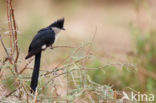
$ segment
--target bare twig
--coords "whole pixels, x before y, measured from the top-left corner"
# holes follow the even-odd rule
[[[85,46],[89,44],[86,44],[82,46],[77,48],[76,49],[72,54],[66,57],[62,60],[63,61],[59,63],[55,68],[56,69],[60,67],[68,60],[75,54]],[[69,62],[71,62],[70,60]]]
[[[27,98],[26,99],[27,103],[29,103],[29,95],[27,93]]]
[[[17,88],[5,96],[5,97],[9,97],[11,95],[19,89],[22,87],[19,87]]]
[[[15,42],[14,40],[15,44],[16,52],[15,64],[17,62],[19,55],[19,50],[17,42],[18,42],[17,37],[17,32],[16,28],[17,30],[16,25],[14,14],[14,10],[12,9],[12,13],[13,23],[15,36]],[[12,7],[12,5],[10,6]]]
[[[9,58],[9,54],[6,48],[2,39],[1,34],[0,36],[0,40],[3,47],[5,51],[5,53],[6,53],[8,58]]]
[[[53,74],[58,71],[64,70],[64,69],[68,67],[73,66],[73,63],[68,62],[71,64],[67,65],[67,67],[66,66],[62,67],[58,68],[60,67],[55,68],[51,71],[47,71],[46,73],[41,75],[41,76],[45,76],[51,74]],[[73,62],[76,63],[74,64],[79,63],[87,57],[83,57],[85,58],[82,58]]]
[[[7,13],[8,21],[9,33],[12,33],[8,35],[10,35],[10,43],[11,51],[10,58],[12,58],[11,60],[13,60],[13,56],[15,50],[16,52],[16,54],[15,58],[13,62],[14,62],[15,72],[18,73],[17,66],[16,64],[18,60],[19,56],[19,51],[17,41],[17,30],[15,18],[14,14],[14,10],[12,4],[12,0],[6,0],[7,2]]]
[[[19,51],[17,41],[17,30],[15,18],[14,14],[14,10],[12,4],[12,0],[10,0],[9,4],[10,8],[10,17],[11,23],[11,27],[13,38],[14,46],[16,50],[16,55],[14,63],[15,62],[16,63],[18,59],[19,55]]]
[[[9,54],[6,48],[2,39],[1,34],[0,36],[0,40],[3,47],[7,56],[6,60],[4,62],[8,60],[9,58],[9,62],[12,64],[13,64]]]
[[[27,63],[26,64],[23,68],[18,74],[22,74],[30,63],[34,60],[32,59]]]
[[[12,46],[13,48],[12,43],[12,35],[11,26],[10,13],[9,1],[10,2],[9,0],[6,0],[7,4],[7,12],[8,24],[9,30],[10,42],[11,54],[11,58],[12,56]]]
[[[89,57],[92,45],[95,38],[96,33],[97,32],[97,28],[96,26],[95,32],[95,33],[94,33],[89,46],[86,52],[86,57],[82,62],[82,66],[85,67],[85,65]],[[83,80],[82,79],[83,83],[82,81],[83,88],[85,85],[86,75],[83,74],[83,73],[82,71],[82,76]],[[81,68],[80,71],[84,69],[85,68]]]
[[[49,49],[60,48],[75,48],[77,47],[67,46],[55,46]]]
[[[95,29],[95,33],[94,33],[89,46],[86,52],[86,56],[87,55],[86,57],[89,57],[89,56],[93,42],[95,38],[97,31],[97,26]],[[86,58],[83,62],[83,66],[85,64],[88,58]]]
[[[35,94],[34,103],[37,103],[38,91],[36,89]]]

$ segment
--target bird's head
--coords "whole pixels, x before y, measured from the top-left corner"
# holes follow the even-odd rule
[[[56,28],[61,30],[65,30],[63,26],[64,26],[64,18],[60,18],[62,19],[59,19],[50,25],[51,28]]]

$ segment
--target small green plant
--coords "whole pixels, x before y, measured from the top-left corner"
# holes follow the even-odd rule
[[[145,92],[150,92],[155,93],[154,90],[155,92],[156,82],[155,84],[156,77],[155,79],[156,75],[156,69],[155,71],[156,63],[156,47],[155,49],[156,44],[155,40],[156,38],[155,33],[156,35],[156,31],[152,30],[148,31],[149,32],[143,33],[142,31],[139,27],[133,26],[131,26],[132,30],[131,28],[131,32],[133,35],[134,41],[136,50],[133,57],[133,60],[137,63],[138,67],[139,71],[138,69],[138,73],[137,75],[139,79],[139,75],[141,77],[140,80],[141,78],[140,86],[142,85],[143,88],[141,89]]]

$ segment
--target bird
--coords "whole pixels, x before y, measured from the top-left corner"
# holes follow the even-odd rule
[[[64,27],[64,18],[60,18],[62,19],[59,19],[54,22],[50,25],[46,27],[39,30],[32,40],[29,46],[28,53],[26,57],[24,58],[27,59],[28,59],[32,57],[33,56],[35,56],[34,67],[31,79],[31,85],[30,83],[31,92],[35,93],[37,85],[38,85],[38,81],[40,66],[41,57],[42,51],[47,50],[45,49],[49,47],[53,48],[53,45],[56,41],[59,35],[60,31],[65,30]]]

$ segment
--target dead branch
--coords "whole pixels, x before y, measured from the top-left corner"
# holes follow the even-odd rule
[[[15,18],[14,14],[14,10],[12,4],[12,0],[6,0],[7,2],[7,11],[8,23],[9,31],[10,39],[10,43],[11,51],[10,58],[12,58],[11,60],[14,60],[13,62],[14,62],[15,72],[18,73],[17,67],[16,64],[18,60],[19,56],[19,50],[17,42],[18,41],[17,38],[17,30]],[[15,59],[13,59],[13,57],[15,50],[16,52],[16,54]]]
[[[67,46],[55,46],[49,49],[60,48],[75,48],[77,47]]]
[[[22,87],[19,87],[17,88],[5,96],[5,97],[9,97],[11,95],[19,89]]]
[[[8,24],[9,30],[10,42],[11,54],[11,58],[12,56],[12,46],[13,48],[12,43],[12,37],[11,24],[10,14],[9,10],[10,12],[9,4],[9,0],[6,0],[7,4],[7,12]]]
[[[60,67],[70,58],[72,57],[70,56],[73,56],[75,54],[85,46],[88,45],[87,43],[86,45],[84,45],[80,47],[76,48],[76,50],[70,55],[64,58],[63,61],[58,64],[55,68],[56,69]],[[70,60],[69,62],[71,62]]]
[[[34,60],[32,59],[27,63],[26,64],[23,68],[18,74],[22,74],[30,63]]]
[[[0,36],[0,40],[3,47],[5,51],[5,53],[6,53],[8,58],[9,58],[9,54],[7,50],[1,37],[1,34]]]
[[[7,56],[6,60],[5,60],[6,62],[9,58],[9,61],[12,65],[12,61],[6,47],[5,46],[1,36],[0,34],[0,40],[3,47]]]
[[[22,74],[30,63],[31,63],[33,59],[32,59],[27,63],[26,64],[24,67],[18,74]],[[49,49],[60,48],[75,48],[77,47],[67,46],[55,46]]]

